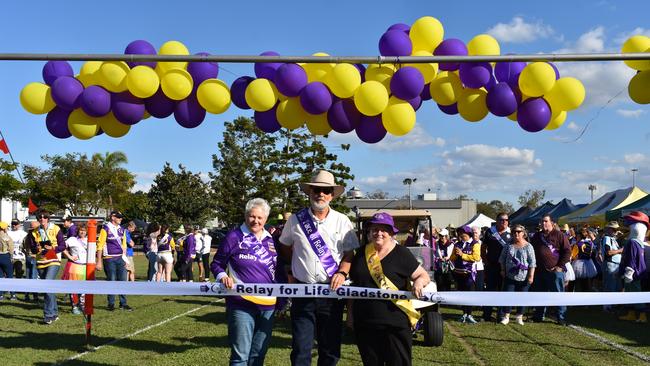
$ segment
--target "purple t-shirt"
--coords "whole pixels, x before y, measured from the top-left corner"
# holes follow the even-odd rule
[[[215,277],[220,280],[219,275],[226,272],[237,283],[275,283],[275,271],[277,264],[277,255],[272,237],[266,230],[261,241],[243,225],[229,232],[218,249],[211,266],[211,270]],[[245,309],[274,310],[275,305],[260,305],[240,297],[230,296],[226,298],[226,305],[236,308]]]

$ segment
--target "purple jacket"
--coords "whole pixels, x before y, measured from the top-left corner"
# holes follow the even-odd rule
[[[261,242],[249,231],[246,226],[242,226],[229,232],[218,249],[211,266],[211,270],[218,282],[227,274],[237,283],[275,283],[275,271],[277,264],[277,255],[272,237],[267,231]],[[226,300],[226,305],[237,308],[246,309],[273,310],[276,305],[263,305],[239,297],[229,296]]]
[[[628,241],[624,248],[619,269],[619,275],[624,275],[626,267],[630,267],[634,270],[633,279],[636,280],[642,279],[648,276],[645,254],[647,246],[634,239]]]
[[[196,254],[196,246],[195,235],[192,233],[185,237],[183,244],[183,249],[182,253],[180,257],[183,262],[188,263],[192,261]]]

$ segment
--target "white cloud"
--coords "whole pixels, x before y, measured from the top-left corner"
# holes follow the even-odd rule
[[[442,156],[448,161],[442,168],[448,173],[453,173],[463,176],[469,175],[486,178],[524,176],[533,174],[537,168],[541,167],[542,163],[541,159],[536,159],[534,150],[526,149],[519,149],[512,147],[500,147],[478,144],[457,147],[452,151],[445,151]]]
[[[580,130],[581,127],[574,122],[572,120],[567,126],[568,129],[572,131],[576,131]]]
[[[617,108],[616,113],[625,118],[637,118],[641,117],[641,115],[645,113],[645,111],[640,109],[631,110],[623,109],[618,109]]]
[[[487,33],[495,37],[498,41],[506,43],[521,43],[530,42],[540,38],[547,38],[554,34],[554,30],[549,26],[544,24],[540,21],[533,23],[526,22],[522,17],[516,16],[508,23],[499,23],[487,30]]]
[[[615,39],[616,44],[618,44],[620,48],[626,40],[632,36],[637,35],[644,35],[650,37],[650,29],[646,29],[641,27],[638,27],[633,30],[628,32],[620,33]]]
[[[650,165],[650,157],[647,156],[641,153],[633,153],[631,154],[625,154],[623,158],[624,158],[624,160],[627,164],[636,165]]]
[[[439,138],[435,139],[423,129],[420,124],[416,124],[414,128],[407,134],[399,137],[388,134],[383,140],[376,144],[371,145],[370,147],[381,151],[393,151],[408,150],[432,145],[441,146],[440,143],[444,144],[444,140]]]
[[[433,143],[435,146],[442,147],[446,144],[446,142],[443,138],[437,137],[433,140]]]
[[[385,184],[389,181],[387,176],[377,176],[375,177],[366,177],[355,179],[355,183],[358,183],[371,186],[376,186]]]
[[[134,174],[136,178],[136,180],[153,180],[156,176],[159,173],[155,172],[136,172],[132,174]]]
[[[553,52],[555,53],[590,53],[603,52],[605,49],[605,27],[599,26],[581,35],[575,43],[571,44],[567,47]]]

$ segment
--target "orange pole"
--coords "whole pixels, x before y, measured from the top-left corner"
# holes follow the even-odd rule
[[[88,238],[87,262],[86,269],[86,280],[95,281],[96,259],[96,251],[97,229],[97,223],[95,219],[92,219],[87,222]],[[90,346],[92,323],[92,314],[94,313],[93,302],[93,294],[86,294],[85,297],[84,312],[86,316],[86,344]]]

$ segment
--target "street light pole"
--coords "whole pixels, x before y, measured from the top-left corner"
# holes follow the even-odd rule
[[[637,168],[633,168],[632,170],[631,168],[633,180],[633,187],[637,186],[635,184],[635,176],[637,171],[638,173],[638,169]]]
[[[591,192],[591,202],[593,202],[593,193],[595,189],[596,191],[597,187],[597,186],[592,184],[588,186],[588,188]]]
[[[416,182],[417,178],[407,178],[403,180],[403,184],[406,185],[408,185],[408,192],[409,206],[409,210],[412,210],[411,188],[411,185]]]

